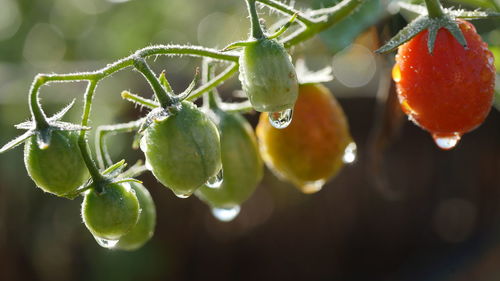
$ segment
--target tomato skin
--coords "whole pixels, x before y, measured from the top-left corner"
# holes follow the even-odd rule
[[[255,135],[251,126],[240,114],[228,113],[218,110],[216,113],[219,121],[218,125],[221,135],[221,150],[223,173],[223,181],[221,186],[215,189],[203,186],[196,191],[195,195],[213,208],[229,209],[240,205],[252,195],[263,176],[263,163],[260,156]]]
[[[298,85],[297,78],[294,67],[286,50],[282,44],[273,39],[263,38],[252,44],[245,47],[243,53],[240,57],[239,61],[240,65],[240,78],[243,88],[255,110],[261,112],[276,112],[292,108],[297,100],[298,92]]]
[[[83,220],[86,226],[93,235],[103,239],[116,240],[129,232],[136,224],[138,220],[140,211],[139,202],[135,193],[131,188],[129,183],[98,183],[103,190],[99,193],[94,189],[95,182],[91,189],[85,194],[81,211]]]
[[[335,176],[343,165],[342,159],[346,148],[352,141],[349,131],[347,121],[342,109],[328,89],[320,84],[307,84],[299,86],[299,97],[295,106],[293,120],[289,126],[283,129],[276,129],[269,124],[267,114],[261,114],[256,130],[262,156],[266,164],[277,176],[293,183],[302,191],[306,193],[311,193],[320,190],[311,187],[311,183],[318,181],[326,181]]]
[[[422,32],[399,48],[393,73],[393,78],[396,82],[398,95],[403,110],[415,124],[430,132],[436,137],[444,137],[454,135],[462,135],[476,128],[485,120],[492,106],[495,80],[495,72],[494,59],[486,44],[477,33],[473,25],[463,20],[458,20],[458,24],[465,37],[468,46],[465,50],[451,34],[448,30],[441,28],[438,32],[433,53],[429,54],[427,46],[428,36],[428,30]]]
[[[156,223],[156,210],[154,202],[148,190],[140,183],[131,182],[130,184],[138,199],[141,210],[137,223],[128,233],[120,237],[119,242],[115,245],[114,249],[126,250],[128,251],[135,250],[143,246],[153,236]]]
[[[46,149],[40,149],[35,135],[26,141],[24,152],[24,160],[28,173],[39,188],[46,192],[60,196],[74,191],[80,186],[85,183],[89,177],[89,173],[82,156],[78,144],[79,133],[75,131],[66,131],[56,130],[52,132],[51,143]]]
[[[185,197],[189,196],[209,179],[217,174],[221,167],[220,144],[220,138],[217,128],[213,122],[191,102],[183,101],[179,112],[163,120],[153,122],[145,131],[141,143],[141,148],[145,154],[146,160],[156,178],[164,185],[169,188],[179,197]]]

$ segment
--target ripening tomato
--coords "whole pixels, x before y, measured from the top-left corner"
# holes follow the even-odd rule
[[[462,20],[458,20],[458,24],[467,42],[467,48],[462,47],[449,31],[443,28],[439,29],[435,43],[434,52],[430,54],[427,47],[428,31],[423,31],[408,42],[399,47],[393,72],[393,78],[397,85],[397,90],[402,109],[414,123],[431,133],[439,146],[444,149],[449,149],[453,147],[462,135],[478,127],[486,118],[491,108],[494,94],[495,73],[494,58],[472,24]]]
[[[26,141],[24,152],[24,160],[28,173],[38,187],[47,192],[60,196],[74,191],[86,181],[89,177],[89,173],[82,156],[78,144],[79,133],[75,131],[70,131],[54,130],[52,134],[50,145],[44,149],[40,149],[37,143],[36,134]]]
[[[128,233],[120,237],[119,242],[114,247],[114,249],[127,250],[135,250],[143,246],[146,242],[150,240],[154,233],[154,229],[156,224],[156,210],[154,202],[149,192],[141,183],[131,182],[130,184],[138,199],[141,210],[137,223]]]
[[[288,53],[281,43],[274,39],[262,38],[254,43],[245,47],[239,60],[240,66],[240,80],[245,91],[252,105],[256,111],[265,112],[277,112],[292,108],[297,100],[298,92],[298,83],[295,70]]]
[[[305,193],[312,193],[320,190],[322,186],[326,181],[335,176],[343,165],[343,157],[347,147],[352,143],[347,121],[342,109],[328,89],[320,84],[307,84],[299,86],[299,97],[295,106],[293,122],[285,129],[276,129],[269,123],[267,114],[261,114],[257,129],[257,135],[263,159],[268,166],[277,176],[294,184]]]
[[[213,122],[191,102],[183,101],[178,112],[164,119],[155,121],[146,129],[141,140],[141,148],[145,154],[147,165],[151,168],[154,175],[162,184],[169,188],[179,197],[188,197],[197,189],[218,173],[221,168],[220,139],[217,128]]]
[[[214,188],[203,186],[196,191],[195,195],[213,208],[226,209],[230,209],[239,206],[252,195],[263,176],[263,163],[258,150],[257,143],[253,130],[246,120],[239,114],[224,112],[218,109],[216,113],[218,121],[218,125],[221,135],[221,149],[223,173],[223,181],[220,187]]]

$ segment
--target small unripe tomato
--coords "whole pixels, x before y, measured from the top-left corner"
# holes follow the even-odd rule
[[[458,20],[458,24],[467,42],[467,48],[463,47],[448,30],[441,28],[438,32],[433,53],[429,53],[427,48],[428,34],[426,29],[408,42],[399,47],[393,72],[393,78],[396,83],[398,95],[402,109],[414,123],[431,133],[439,146],[444,149],[451,149],[458,141],[462,135],[478,127],[487,116],[492,105],[494,93],[495,73],[494,59],[486,44],[477,33],[473,25],[463,20]]]
[[[239,78],[246,93],[252,105],[256,111],[265,112],[277,112],[292,108],[297,100],[298,90],[298,83],[296,73],[289,56],[283,45],[274,39],[263,38],[250,45],[245,47],[242,54],[239,59],[240,69],[240,74]]]
[[[37,186],[44,191],[60,196],[74,191],[86,181],[89,177],[89,173],[82,156],[78,144],[79,133],[75,131],[67,131],[57,130],[52,132],[50,145],[44,149],[40,149],[35,135],[26,141],[24,152],[24,160],[28,173]]]
[[[119,242],[114,247],[115,249],[128,250],[135,250],[143,246],[146,242],[150,240],[153,235],[156,222],[156,212],[155,205],[151,196],[147,189],[140,183],[131,182],[130,184],[137,197],[141,210],[137,223],[128,233],[120,237]]]
[[[141,148],[145,154],[146,160],[154,175],[161,183],[169,188],[179,197],[188,197],[198,188],[218,173],[221,168],[220,141],[218,130],[213,122],[191,102],[183,101],[178,112],[164,119],[155,121],[145,130],[141,143]]]
[[[82,204],[81,212],[83,220],[86,226],[93,235],[99,238],[111,240],[117,240],[121,237],[129,232],[136,224],[138,220],[140,211],[139,202],[135,193],[131,188],[129,183],[97,183],[100,189],[96,189],[96,182],[85,195]]]
[[[261,114],[256,130],[262,156],[268,167],[280,178],[293,183],[304,193],[311,193],[319,191],[324,183],[338,173],[343,164],[343,157],[347,147],[352,143],[347,121],[342,109],[328,89],[320,84],[307,84],[299,86],[299,97],[295,106],[293,122],[287,127],[283,129],[276,129],[269,123],[267,114]]]
[[[254,192],[263,175],[263,163],[258,150],[256,138],[250,125],[240,114],[226,113],[217,109],[216,114],[221,137],[221,148],[223,175],[223,181],[220,187],[214,188],[203,186],[196,191],[195,195],[213,208],[230,209],[238,206],[248,199]]]

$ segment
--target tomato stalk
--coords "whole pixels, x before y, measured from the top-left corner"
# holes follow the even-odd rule
[[[143,58],[134,58],[134,64],[135,68],[145,77],[154,91],[156,97],[160,103],[161,107],[166,108],[176,102],[174,99],[166,90],[162,85],[152,70]]]
[[[250,16],[251,24],[251,30],[253,38],[258,39],[264,38],[265,36],[260,25],[259,18],[257,14],[255,2],[257,1],[255,0],[246,0],[248,12]]]
[[[101,181],[104,179],[98,168],[92,158],[89,146],[86,137],[86,131],[82,130],[80,134],[78,143],[85,163],[94,182]],[[81,126],[87,126],[90,115],[92,101],[95,90],[97,86],[98,80],[91,80],[88,85],[85,94],[85,98],[84,109],[82,117]]]
[[[40,130],[47,128],[49,126],[48,122],[39,102],[38,95],[40,86],[44,83],[43,76],[38,75],[35,79],[31,87],[30,92],[30,110],[37,129]]]
[[[106,138],[110,133],[114,134],[121,133],[127,133],[135,131],[139,129],[145,118],[143,118],[137,120],[122,124],[106,125],[99,126],[96,131],[95,147],[96,147],[97,160],[100,168],[103,169],[112,165],[113,163],[109,154],[106,143]]]
[[[429,17],[432,18],[438,18],[443,17],[444,13],[443,9],[439,1],[440,0],[425,0],[426,5],[428,12]]]

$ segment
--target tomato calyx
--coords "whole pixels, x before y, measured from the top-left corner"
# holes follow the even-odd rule
[[[15,128],[28,131],[9,142],[0,149],[0,153],[2,153],[12,149],[18,146],[23,143],[32,136],[36,136],[38,145],[41,150],[46,149],[49,147],[53,131],[73,131],[90,130],[90,127],[80,125],[61,121],[60,120],[71,108],[74,104],[74,99],[70,104],[65,107],[60,111],[51,117],[46,119],[47,125],[42,126],[38,125],[34,120],[31,120],[15,125]]]
[[[487,11],[474,11],[456,10],[447,8],[443,9],[441,14],[437,16],[428,12],[425,6],[416,5],[400,2],[398,2],[400,7],[419,16],[414,20],[401,30],[383,46],[375,51],[378,53],[388,53],[394,51],[401,45],[410,40],[424,30],[429,30],[428,50],[431,55],[434,49],[434,45],[439,28],[446,28],[464,48],[467,48],[467,43],[464,36],[457,23],[456,19],[465,19],[469,20],[490,18],[495,17],[499,17],[500,13]]]

